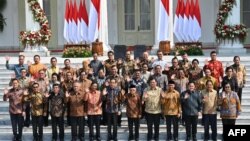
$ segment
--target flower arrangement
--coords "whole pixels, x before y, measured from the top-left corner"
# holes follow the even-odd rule
[[[40,30],[36,31],[21,31],[19,37],[21,42],[25,47],[27,43],[28,44],[32,46],[36,44],[40,45],[41,44],[48,44],[49,41],[52,34],[51,30],[49,29],[49,25],[48,20],[45,14],[43,9],[41,7],[38,1],[39,0],[28,0],[28,4],[30,8],[31,9],[34,16],[34,20],[38,22],[41,28]]]
[[[75,58],[90,57],[92,56],[92,52],[90,48],[88,47],[69,47],[64,49],[62,57],[66,58],[70,57]]]
[[[174,54],[175,55],[184,55],[182,54],[186,53],[191,56],[205,55],[204,54],[202,50],[202,44],[200,43],[177,43],[172,51]]]
[[[219,9],[219,13],[218,14],[217,19],[214,30],[216,37],[217,40],[219,41],[227,39],[229,39],[233,40],[238,38],[240,40],[238,41],[244,42],[245,39],[247,35],[247,28],[244,24],[234,25],[225,25],[225,22],[228,17],[228,16],[236,2],[235,0],[224,0]]]

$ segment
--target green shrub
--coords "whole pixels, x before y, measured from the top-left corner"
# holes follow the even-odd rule
[[[66,48],[63,52],[63,53],[62,57],[65,58],[78,58],[91,57],[92,55],[92,51],[90,49],[83,47],[73,47],[69,48]]]

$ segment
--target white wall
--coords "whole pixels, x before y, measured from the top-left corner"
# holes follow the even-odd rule
[[[118,18],[117,13],[117,2],[118,4],[117,0],[108,0],[107,2],[108,8],[107,6],[108,11],[107,16],[108,14],[108,30],[109,44],[114,45],[114,44],[118,44],[118,21],[117,16]]]
[[[8,24],[4,27],[4,31],[2,32],[0,32],[0,49],[5,49],[19,48],[19,33],[18,16],[18,0],[7,0],[7,5],[4,11],[3,10],[3,14],[6,19],[6,24]]]
[[[19,41],[18,36],[19,36],[18,13],[18,0],[9,0],[6,2],[8,2],[7,6],[3,13],[6,18],[7,25],[2,33],[0,33],[0,49],[3,48],[7,49],[6,48],[6,46],[11,47],[19,48]],[[214,26],[215,20],[216,22],[216,17],[218,10],[219,2],[214,0],[200,0],[201,13],[202,19],[202,36],[200,40],[202,42],[205,44],[213,44],[215,41],[215,37],[213,32]],[[118,29],[117,20],[118,22],[117,15],[117,0],[108,0],[108,16],[109,40],[109,44],[118,44]],[[57,12],[58,18],[57,16],[58,33],[52,33],[54,34],[58,34],[58,44],[59,46],[63,46],[65,42],[64,38],[63,37],[64,15],[65,7],[66,0],[57,0]],[[89,10],[89,4],[90,0],[86,0],[86,5],[88,12]],[[177,0],[174,0],[174,7],[173,11],[175,11],[176,3],[177,5]],[[78,4],[80,0],[77,0]]]

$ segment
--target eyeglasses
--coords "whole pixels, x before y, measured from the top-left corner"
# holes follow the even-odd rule
[[[34,86],[36,87],[32,87],[34,88],[38,88],[38,86]]]
[[[230,88],[230,86],[225,86],[225,88]]]

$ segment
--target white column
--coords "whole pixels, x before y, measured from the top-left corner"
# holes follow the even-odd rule
[[[100,20],[99,35],[99,41],[103,42],[103,48],[104,52],[107,52],[112,49],[111,48],[109,45],[108,40],[108,19],[107,15],[108,17],[107,12],[107,1],[105,0],[101,0],[100,15]]]
[[[227,51],[238,53],[244,53],[247,51],[242,47],[244,47],[242,43],[238,40],[234,40],[233,42],[230,40],[226,40],[221,42],[218,48],[219,48],[218,52],[222,54],[226,53],[230,53]],[[236,6],[235,4],[232,10],[227,19],[225,24],[230,25],[240,24],[241,23],[240,18],[241,17],[240,12],[241,14],[240,9],[240,4],[241,4],[240,0],[236,0]]]
[[[170,47],[173,48],[174,46],[174,37],[173,30],[174,24],[173,26],[174,20],[174,6],[173,2],[174,4],[173,0],[170,0],[169,2],[170,6],[169,9],[170,7],[169,20],[170,20],[169,23],[170,21],[169,26],[169,33]]]
[[[155,27],[155,44],[154,44],[152,49],[151,54],[155,54],[158,49],[159,49],[159,41],[157,39],[158,24],[159,16],[159,9],[160,1],[162,0],[155,0],[155,25],[154,23]],[[174,41],[173,30],[173,0],[170,0],[169,2],[170,6],[169,9],[170,7],[169,24],[169,38],[171,49],[174,45]]]
[[[26,29],[27,31],[31,30],[32,31],[36,31],[40,29],[40,27],[39,23],[34,20],[34,17],[28,3],[28,0],[24,0],[25,2],[25,18],[26,16],[25,22],[26,20],[25,26],[26,24]],[[43,0],[38,0],[39,3],[42,8],[43,6]]]
[[[160,0],[155,0],[155,10],[154,8],[155,12],[155,20],[154,18],[155,24],[154,23],[155,29],[155,42],[152,48],[151,53],[152,54],[156,54],[156,52],[159,48],[159,43],[157,39],[158,24],[159,16],[159,10]]]

